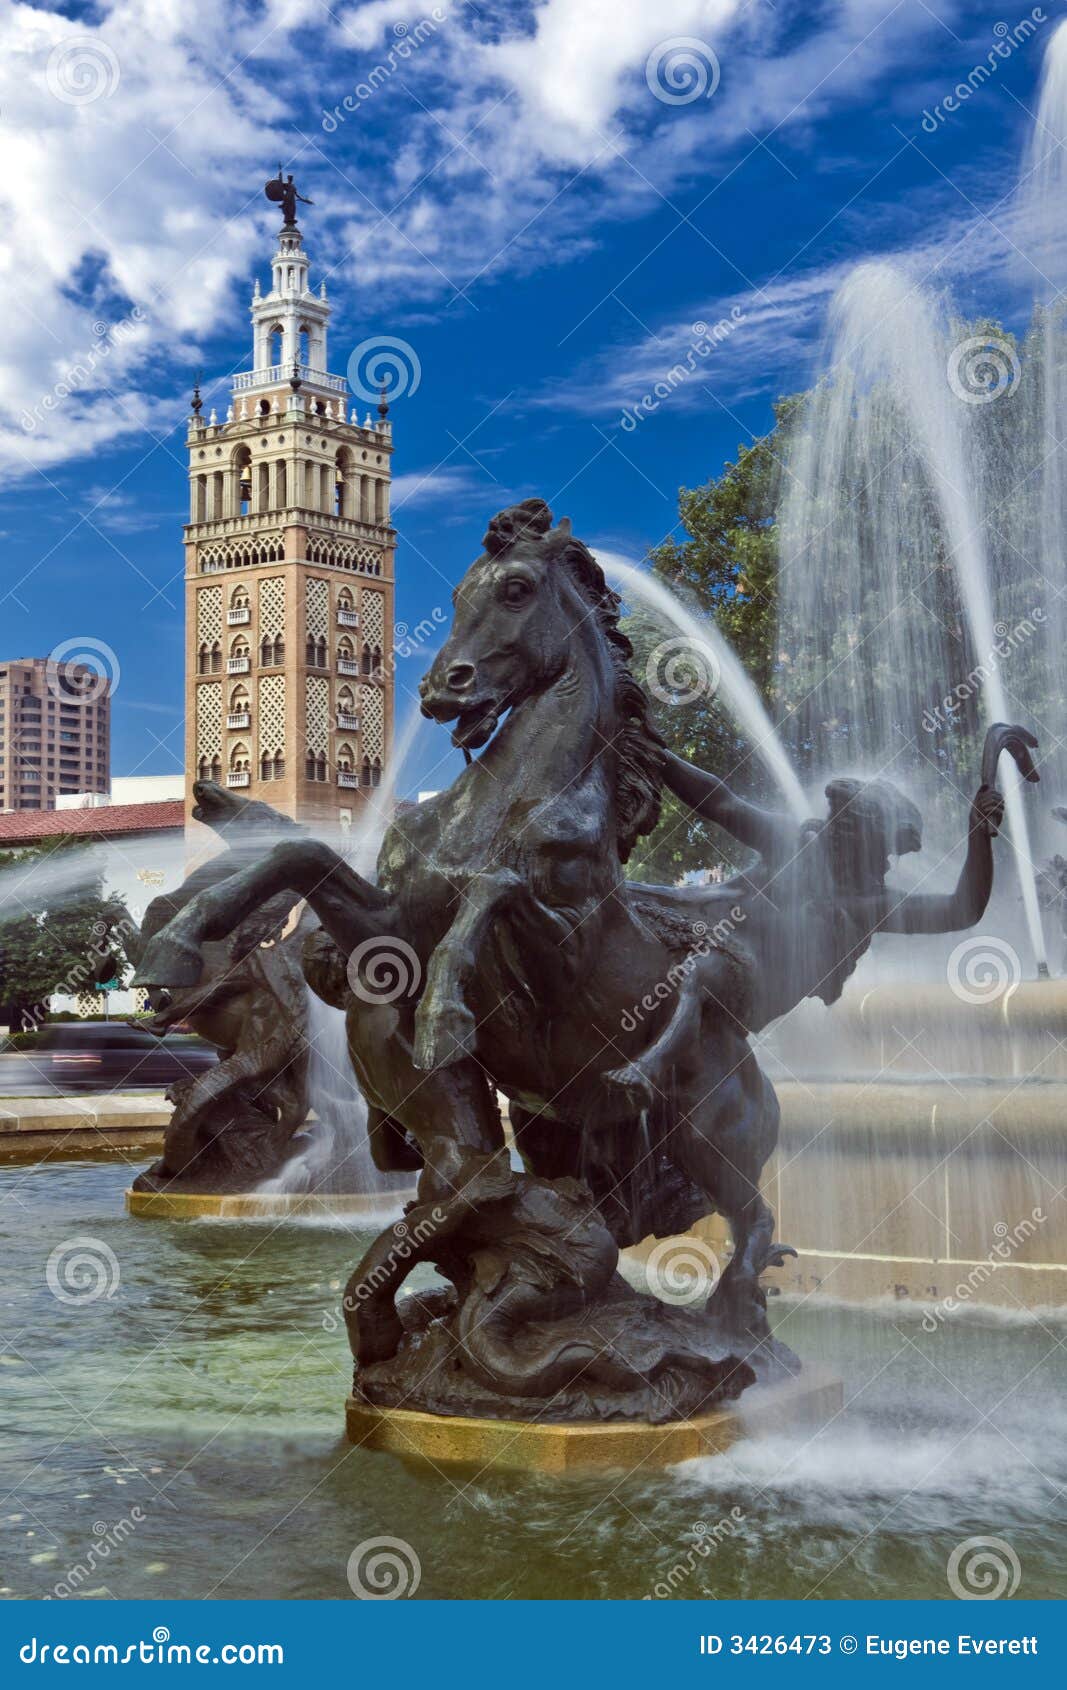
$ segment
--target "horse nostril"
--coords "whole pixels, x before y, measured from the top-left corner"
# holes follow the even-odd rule
[[[446,675],[446,685],[451,692],[462,692],[468,690],[473,686],[475,679],[475,670],[473,665],[468,663],[456,663],[449,668]]]

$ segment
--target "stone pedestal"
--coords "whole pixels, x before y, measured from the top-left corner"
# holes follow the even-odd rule
[[[814,1429],[834,1418],[843,1406],[843,1387],[839,1378],[810,1369],[789,1383],[753,1387],[737,1402],[694,1419],[663,1424],[624,1421],[567,1424],[443,1416],[402,1409],[381,1408],[350,1397],[346,1404],[346,1434],[353,1444],[443,1466],[457,1464],[483,1471],[493,1469],[565,1474],[617,1468],[635,1472],[656,1470],[696,1457],[720,1453],[742,1438],[776,1433],[804,1426]]]

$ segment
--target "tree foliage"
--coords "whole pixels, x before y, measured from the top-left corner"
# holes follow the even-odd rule
[[[137,927],[122,896],[106,891],[100,871],[86,862],[84,873],[48,873],[57,866],[56,857],[84,850],[84,840],[60,837],[43,847],[0,853],[0,870],[6,894],[0,920],[0,1014],[13,1030],[38,1023],[47,1012],[47,1001],[53,993],[87,991],[113,978],[121,979],[137,957]]]
[[[768,435],[739,448],[736,461],[726,465],[722,474],[699,487],[679,491],[679,511],[684,538],[666,540],[650,554],[653,570],[699,614],[714,617],[774,716],[778,546],[776,518],[788,432],[802,400],[788,397],[775,404],[776,426]],[[660,651],[670,635],[659,619],[636,607],[625,628],[635,646],[635,673],[652,682],[656,725],[672,751],[725,779],[737,790],[756,799],[772,795],[762,766],[696,669],[687,677],[684,660],[673,673],[679,684],[677,694],[662,684]],[[654,833],[639,843],[628,872],[635,878],[675,881],[688,869],[738,863],[738,847],[718,830],[689,820],[688,812],[666,793],[661,821]]]

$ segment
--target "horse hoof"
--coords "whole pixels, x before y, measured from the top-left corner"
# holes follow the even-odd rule
[[[616,1069],[607,1071],[603,1075],[604,1081],[612,1091],[621,1094],[630,1110],[636,1113],[642,1113],[651,1109],[653,1101],[653,1089],[647,1078],[636,1064],[630,1063]]]
[[[449,1067],[472,1054],[476,1023],[470,1010],[462,1003],[454,1002],[441,1005],[434,1005],[428,1014],[417,1013],[414,1055],[415,1066],[422,1071],[433,1071]]]
[[[783,1267],[787,1258],[798,1259],[798,1251],[793,1247],[786,1244],[776,1243],[769,1246],[764,1263],[764,1267]]]

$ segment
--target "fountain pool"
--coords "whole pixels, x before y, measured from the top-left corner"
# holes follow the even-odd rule
[[[655,1474],[561,1480],[416,1467],[345,1444],[339,1430],[351,1365],[339,1316],[340,1281],[368,1239],[350,1219],[318,1223],[139,1222],[121,1214],[124,1162],[82,1161],[0,1170],[0,1243],[6,1264],[5,1328],[14,1336],[0,1358],[5,1433],[0,1453],[3,1595],[60,1596],[106,1532],[119,1543],[72,1592],[130,1598],[348,1598],[347,1559],[359,1543],[382,1535],[402,1539],[420,1558],[420,1598],[950,1597],[945,1564],[958,1543],[982,1534],[1001,1538],[1019,1560],[1021,1598],[1058,1595],[1067,1576],[1067,1357],[1064,1319],[1003,1317],[984,1310],[924,1331],[918,1308],[840,1308],[802,1298],[773,1300],[776,1326],[804,1356],[836,1368],[845,1379],[846,1409],[826,1430],[741,1443],[724,1455]],[[74,1303],[56,1299],[45,1278],[50,1253],[70,1238],[95,1240],[114,1292]]]

